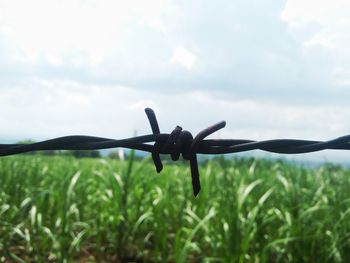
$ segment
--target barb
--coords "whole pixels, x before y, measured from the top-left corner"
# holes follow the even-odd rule
[[[51,150],[94,150],[120,147],[150,152],[155,166],[158,173],[160,173],[163,167],[160,156],[160,154],[170,154],[171,158],[175,161],[179,159],[181,154],[183,159],[189,161],[191,170],[193,193],[196,197],[201,189],[200,182],[200,178],[197,159],[197,154],[224,154],[241,152],[253,150],[261,150],[269,152],[285,154],[295,154],[306,153],[328,149],[343,150],[350,150],[350,135],[343,136],[332,140],[326,141],[299,140],[293,139],[282,139],[259,141],[239,139],[204,139],[209,135],[225,127],[226,122],[222,121],[207,128],[198,133],[194,138],[190,132],[182,129],[183,128],[177,125],[170,134],[166,133],[160,133],[160,129],[154,111],[147,107],[145,111],[149,121],[153,134],[140,136],[118,140],[100,137],[76,135],[70,136],[66,136],[40,142],[29,144],[0,144],[0,156],[5,156],[34,151]],[[154,144],[148,144],[153,142]]]

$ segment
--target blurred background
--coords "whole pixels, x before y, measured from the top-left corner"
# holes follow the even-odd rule
[[[150,130],[143,108],[151,107],[157,112],[162,132],[170,132],[177,124],[195,133],[220,120],[227,120],[227,127],[211,138],[238,138],[259,140],[281,138],[327,140],[350,133],[350,107],[347,99],[350,94],[350,17],[348,13],[350,2],[344,0],[324,1],[309,0],[199,1],[175,1],[161,0],[139,1],[98,1],[86,0],[52,1],[36,0],[30,1],[0,0],[0,138],[3,143],[26,139],[41,140],[65,135],[84,134],[116,138],[130,137],[134,134],[149,134]],[[286,157],[298,160],[346,162],[350,156],[347,152],[326,151],[318,153]]]

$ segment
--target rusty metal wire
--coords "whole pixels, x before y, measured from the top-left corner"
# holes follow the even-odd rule
[[[190,161],[193,192],[194,196],[197,196],[201,188],[200,183],[200,177],[198,169],[197,154],[224,154],[248,151],[257,149],[269,152],[287,154],[295,154],[306,153],[328,149],[345,150],[350,150],[350,135],[343,136],[329,141],[319,141],[288,139],[280,139],[260,141],[237,139],[211,139],[203,140],[209,135],[225,127],[226,121],[219,122],[203,130],[193,137],[191,133],[178,126],[170,133],[160,133],[159,126],[154,111],[147,107],[145,111],[151,126],[153,134],[134,137],[120,140],[98,137],[77,135],[61,137],[31,144],[0,144],[0,156],[5,156],[34,151],[51,150],[92,150],[114,148],[120,147],[144,151],[152,153],[152,158],[155,166],[158,173],[160,173],[163,167],[160,156],[160,154],[170,154],[171,158],[175,161],[179,159],[180,155],[186,160]]]

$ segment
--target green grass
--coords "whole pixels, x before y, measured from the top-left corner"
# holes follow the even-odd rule
[[[350,170],[328,165],[315,169],[302,168],[279,161],[224,159],[209,162],[200,166],[202,190],[197,198],[193,198],[188,165],[167,164],[162,174],[156,174],[154,166],[148,158],[143,161],[122,161],[102,159],[77,159],[65,157],[18,156],[0,158],[0,262],[243,262],[350,262]]]

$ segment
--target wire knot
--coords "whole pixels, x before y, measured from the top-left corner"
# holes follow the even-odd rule
[[[191,171],[193,192],[194,196],[197,196],[201,188],[199,170],[198,171],[197,151],[201,144],[204,138],[222,128],[226,125],[225,121],[222,121],[201,131],[193,138],[192,134],[188,131],[184,130],[180,126],[176,126],[174,130],[168,135],[166,139],[159,137],[159,139],[156,139],[153,147],[152,154],[152,158],[155,166],[158,173],[160,173],[163,168],[163,166],[160,158],[160,154],[170,154],[173,161],[179,160],[180,155],[182,155],[183,159],[190,161],[190,165]],[[153,134],[160,134],[160,129],[154,112],[151,108],[146,108],[145,111],[151,126]]]

